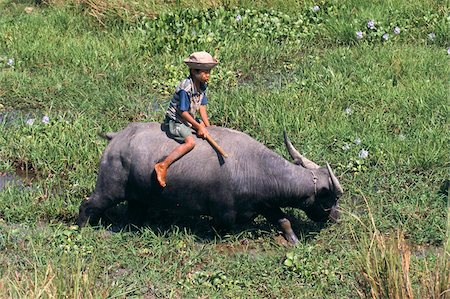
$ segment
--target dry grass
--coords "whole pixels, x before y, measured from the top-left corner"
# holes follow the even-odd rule
[[[415,298],[449,298],[450,293],[450,265],[449,252],[445,250],[436,253],[436,257],[434,265],[430,265],[425,258],[421,260],[413,254],[411,246],[408,242],[402,229],[400,228],[393,234],[383,234],[378,230],[366,199],[365,199],[371,222],[370,228],[355,216],[361,224],[369,230],[367,235],[354,236],[357,246],[356,260],[361,275],[358,281],[360,285],[358,293],[361,298],[394,298],[399,299],[406,298],[410,299]],[[411,280],[412,275],[410,275],[412,262],[416,268],[421,266],[425,269],[421,271],[414,271],[421,277],[414,285]],[[424,250],[420,255],[429,254],[428,250]]]
[[[132,23],[139,17],[145,16],[151,18],[155,17],[162,12],[172,10],[177,8],[184,9],[192,8],[203,9],[213,8],[222,6],[225,7],[257,7],[265,9],[270,7],[277,8],[282,10],[287,8],[292,9],[303,4],[301,2],[289,0],[260,0],[256,1],[246,0],[170,0],[166,1],[162,0],[146,1],[107,0],[43,0],[42,3],[51,6],[61,7],[66,6],[78,6],[96,19],[100,24],[105,25],[105,21],[109,18],[122,20],[128,23]]]
[[[363,284],[370,288],[370,297],[366,294],[361,297],[382,298],[414,298],[416,293],[416,298],[448,298],[450,281],[449,262],[448,253],[438,253],[435,265],[430,267],[427,261],[423,261],[425,270],[419,272],[421,277],[413,293],[413,286],[410,279],[411,257],[411,247],[405,239],[403,232],[399,230],[394,238],[390,236],[383,236],[378,231],[374,232],[369,248],[367,250],[367,255],[363,258],[364,264],[362,264],[362,276]],[[419,263],[417,259],[414,262]]]
[[[365,256],[361,256],[360,262],[362,278],[361,283],[369,288],[370,292],[370,296],[361,294],[361,297],[382,298],[414,298],[411,283],[409,276],[411,252],[407,243],[405,242],[403,233],[399,231],[393,240],[388,236],[383,236],[376,230],[372,235],[368,248],[367,247]],[[360,251],[362,254],[364,251]]]
[[[51,262],[46,265],[48,266],[40,267],[34,264],[31,270],[15,271],[4,276],[0,280],[0,298],[61,298],[62,295],[65,298],[106,298],[110,296],[110,292],[109,288],[96,286],[96,274],[88,270],[80,268],[81,263],[54,266]]]

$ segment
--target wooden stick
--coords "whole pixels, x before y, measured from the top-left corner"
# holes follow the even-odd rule
[[[227,158],[228,156],[228,155],[217,143],[208,133],[205,137],[208,142],[224,157]]]

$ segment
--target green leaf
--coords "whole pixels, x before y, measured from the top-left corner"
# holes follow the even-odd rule
[[[293,260],[294,256],[294,253],[292,252],[288,252],[286,255],[287,259]]]
[[[287,259],[284,261],[284,265],[288,267],[292,267],[293,265],[293,261],[291,259]]]

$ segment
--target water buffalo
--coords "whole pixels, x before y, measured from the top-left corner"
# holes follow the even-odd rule
[[[339,219],[338,200],[343,192],[339,182],[328,164],[324,167],[320,167],[300,154],[293,146],[285,134],[285,142],[294,163],[288,161],[259,142],[242,132],[221,127],[211,127],[207,130],[228,154],[228,158],[224,159],[205,141],[198,140],[193,150],[170,166],[167,175],[167,186],[163,188],[159,185],[154,172],[154,165],[163,159],[177,144],[173,139],[168,138],[164,125],[157,123],[132,123],[120,132],[105,134],[110,141],[102,156],[95,190],[89,198],[81,204],[79,209],[78,226],[84,226],[88,221],[92,224],[97,223],[105,210],[127,200],[129,205],[145,211],[144,207],[154,211],[167,211],[183,215],[209,215],[217,226],[230,229],[234,224],[249,222],[260,214],[273,223],[279,225],[288,241],[295,244],[298,240],[292,229],[289,221],[280,208],[287,207],[299,208],[305,211],[308,217],[314,221],[321,222]]]

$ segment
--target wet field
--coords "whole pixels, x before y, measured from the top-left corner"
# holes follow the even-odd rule
[[[20,184],[20,180],[17,176],[9,174],[5,174],[1,173],[0,176],[0,191],[4,189],[8,184]]]
[[[26,173],[20,170],[18,170],[14,173],[4,173],[0,172],[0,192],[7,187],[12,185],[26,187],[31,185],[33,180],[34,180],[34,174],[30,173],[26,174]]]
[[[42,113],[36,112],[37,113],[26,112],[22,112],[17,110],[8,111],[0,112],[0,125],[3,130],[7,130],[14,126],[32,126],[36,119],[36,124],[43,118]],[[18,165],[15,170],[7,171],[0,171],[0,192],[9,185],[30,185],[35,176],[35,175],[32,171],[24,170]]]

